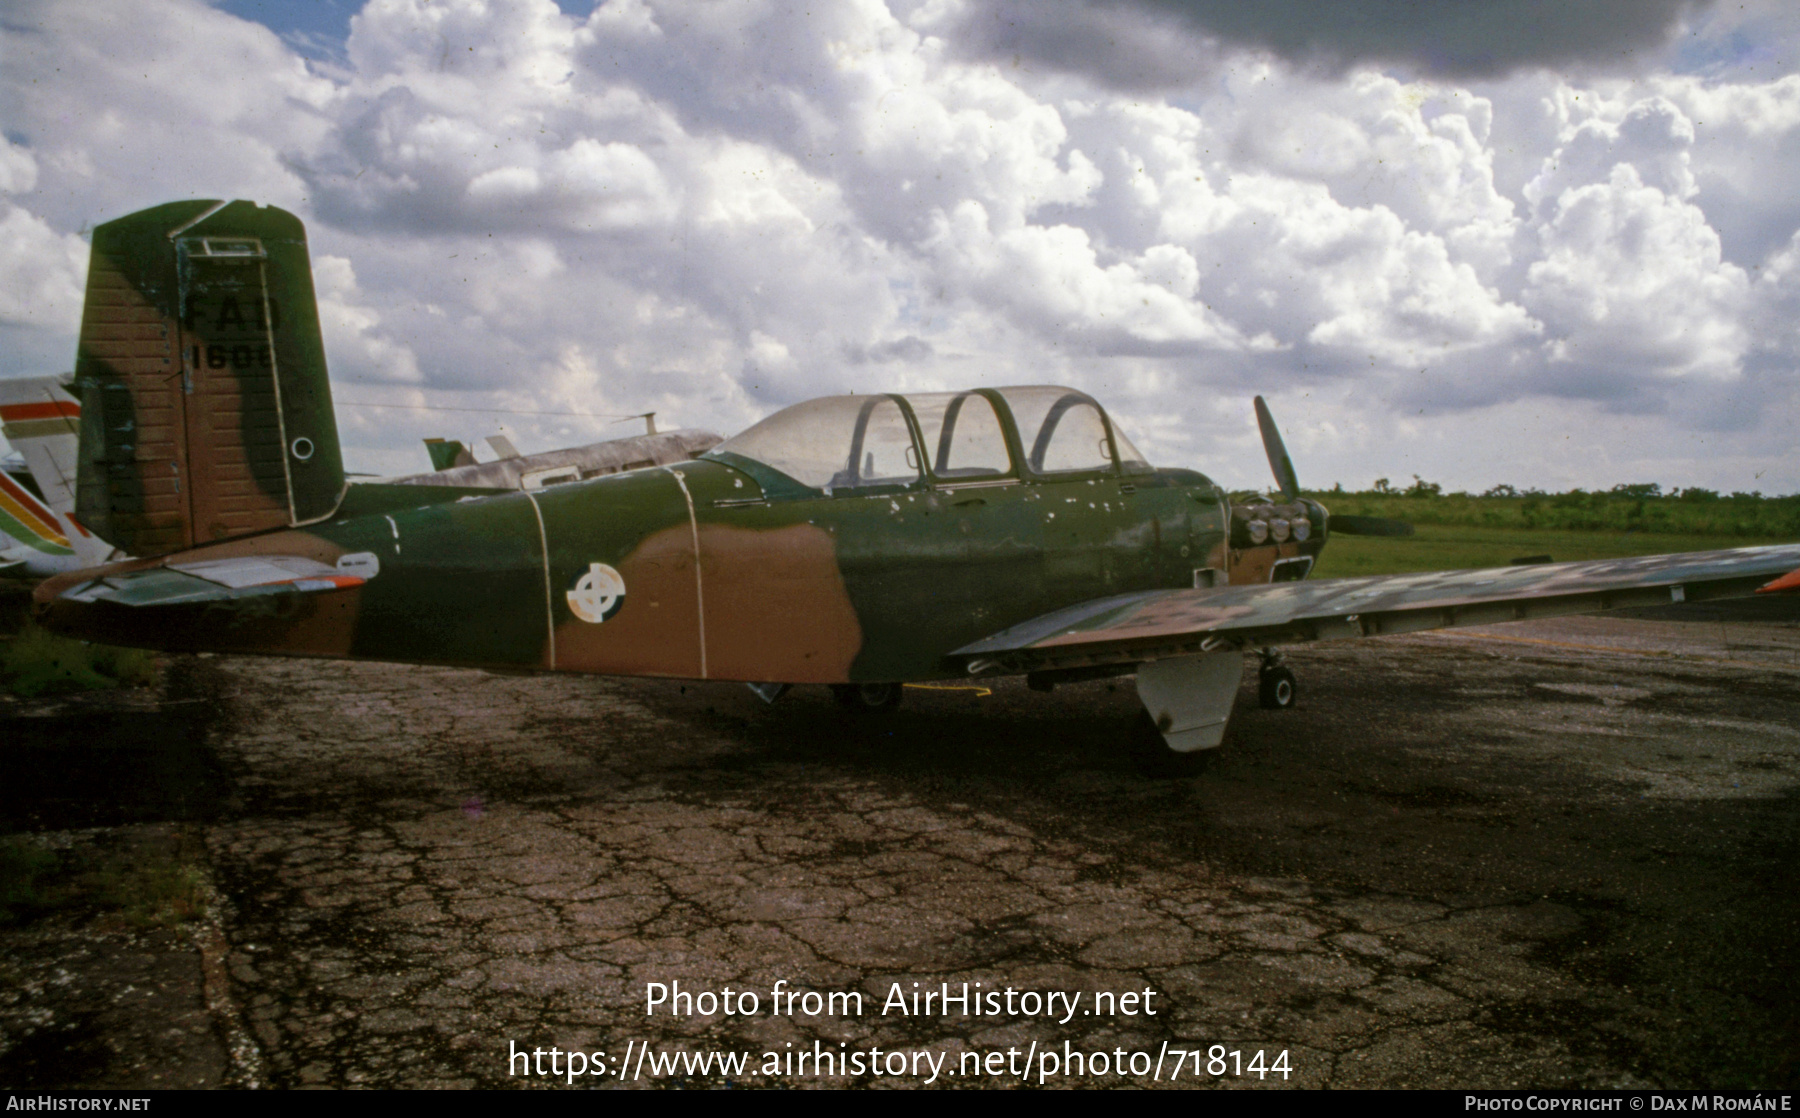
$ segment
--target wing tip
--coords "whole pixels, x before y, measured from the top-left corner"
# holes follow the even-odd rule
[[[1774,594],[1800,591],[1800,568],[1797,569],[1757,589],[1756,594]]]

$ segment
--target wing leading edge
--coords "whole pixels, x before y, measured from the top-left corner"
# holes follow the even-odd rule
[[[1149,661],[1230,649],[1393,634],[1648,605],[1748,596],[1773,577],[1800,567],[1800,544],[1579,562],[1186,590],[1147,591],[1094,600],[1043,615],[954,651],[972,674],[1053,670]]]

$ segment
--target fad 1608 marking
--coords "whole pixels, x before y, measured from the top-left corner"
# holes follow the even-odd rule
[[[626,589],[622,576],[611,566],[600,563],[591,563],[572,589],[565,594],[572,613],[581,621],[593,624],[599,624],[615,616],[624,604]]]
[[[269,345],[236,344],[232,345],[207,345],[200,347],[204,354],[204,362],[207,368],[214,369],[234,368],[239,370],[253,368],[272,369],[272,351]]]

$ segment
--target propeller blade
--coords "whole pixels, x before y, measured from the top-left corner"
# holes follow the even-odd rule
[[[1412,536],[1415,532],[1414,526],[1407,522],[1383,518],[1333,514],[1329,518],[1329,531],[1349,535],[1396,537]]]
[[[1299,489],[1296,473],[1271,413],[1262,397],[1257,395],[1254,399],[1255,411],[1268,459],[1276,481],[1284,500],[1293,501],[1299,496]]]

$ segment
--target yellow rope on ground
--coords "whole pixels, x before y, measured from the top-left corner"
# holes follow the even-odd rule
[[[904,683],[905,688],[928,690],[953,691],[976,691],[976,697],[987,697],[993,693],[991,688],[979,685],[962,685],[915,683]]]

